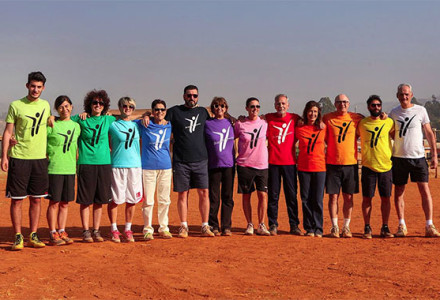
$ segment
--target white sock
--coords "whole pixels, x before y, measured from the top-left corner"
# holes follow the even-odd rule
[[[331,221],[332,221],[332,225],[335,227],[339,226],[338,225],[338,218],[332,218]]]
[[[187,228],[188,228],[188,223],[186,222],[181,222],[181,226],[183,226]]]
[[[61,233],[65,231],[65,229],[63,228],[61,229],[59,229],[58,232]]]
[[[132,223],[127,222],[125,225],[125,231],[130,231],[131,229],[131,227]]]
[[[406,226],[404,219],[399,219],[399,225],[403,225]]]
[[[49,232],[52,234],[56,233],[56,230],[54,230]]]
[[[349,218],[344,218],[344,226],[349,227],[349,226],[351,219]]]
[[[207,226],[209,226],[209,223],[207,222],[202,222],[202,227]]]
[[[111,223],[111,230],[113,231],[117,231],[118,230],[117,225],[116,223]]]
[[[433,223],[432,219],[428,219],[430,220],[426,220],[426,227],[431,226],[429,225],[433,225]]]

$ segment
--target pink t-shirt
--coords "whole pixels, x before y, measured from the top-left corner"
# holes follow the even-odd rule
[[[238,166],[249,167],[257,169],[268,169],[268,153],[266,141],[267,125],[266,121],[259,118],[253,122],[247,118],[244,122],[236,122],[234,128],[235,136],[238,137],[238,156],[236,160]]]

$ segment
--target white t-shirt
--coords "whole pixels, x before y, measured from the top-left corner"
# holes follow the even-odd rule
[[[430,123],[429,117],[425,108],[419,105],[415,105],[404,110],[401,106],[396,107],[391,111],[390,116],[395,122],[395,134],[393,152],[393,157],[408,158],[412,158],[412,159],[425,157],[425,153],[423,141],[423,134],[422,125]]]

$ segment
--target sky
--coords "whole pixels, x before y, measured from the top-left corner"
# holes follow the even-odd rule
[[[412,84],[415,98],[430,98],[433,94],[440,95],[440,16],[440,1],[1,1],[0,20],[0,111],[6,111],[9,103],[26,95],[25,83],[29,72],[40,70],[48,79],[42,97],[52,104],[58,95],[66,94],[73,100],[75,113],[81,112],[84,95],[92,89],[105,89],[109,94],[114,109],[120,96],[130,96],[136,100],[138,108],[149,108],[153,99],[161,98],[170,106],[183,103],[183,88],[190,83],[199,86],[199,105],[208,106],[215,95],[227,98],[231,115],[245,114],[245,100],[251,96],[260,99],[262,113],[274,111],[273,101],[276,94],[283,93],[290,97],[290,111],[301,114],[306,102],[328,96],[332,99],[339,93],[346,93],[351,101],[351,110],[365,111],[368,95],[379,94],[385,102],[397,102],[395,95],[397,85],[403,82]]]

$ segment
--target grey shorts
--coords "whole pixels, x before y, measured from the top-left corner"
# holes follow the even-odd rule
[[[208,189],[209,185],[208,172],[208,160],[204,160],[199,162],[191,162],[187,163],[181,162],[173,162],[173,191],[178,192],[184,192],[189,190],[193,188],[202,189]]]
[[[327,164],[326,183],[326,190],[327,194],[339,194],[341,189],[343,193],[350,194],[354,194],[359,193],[359,182],[358,165],[333,165]]]

